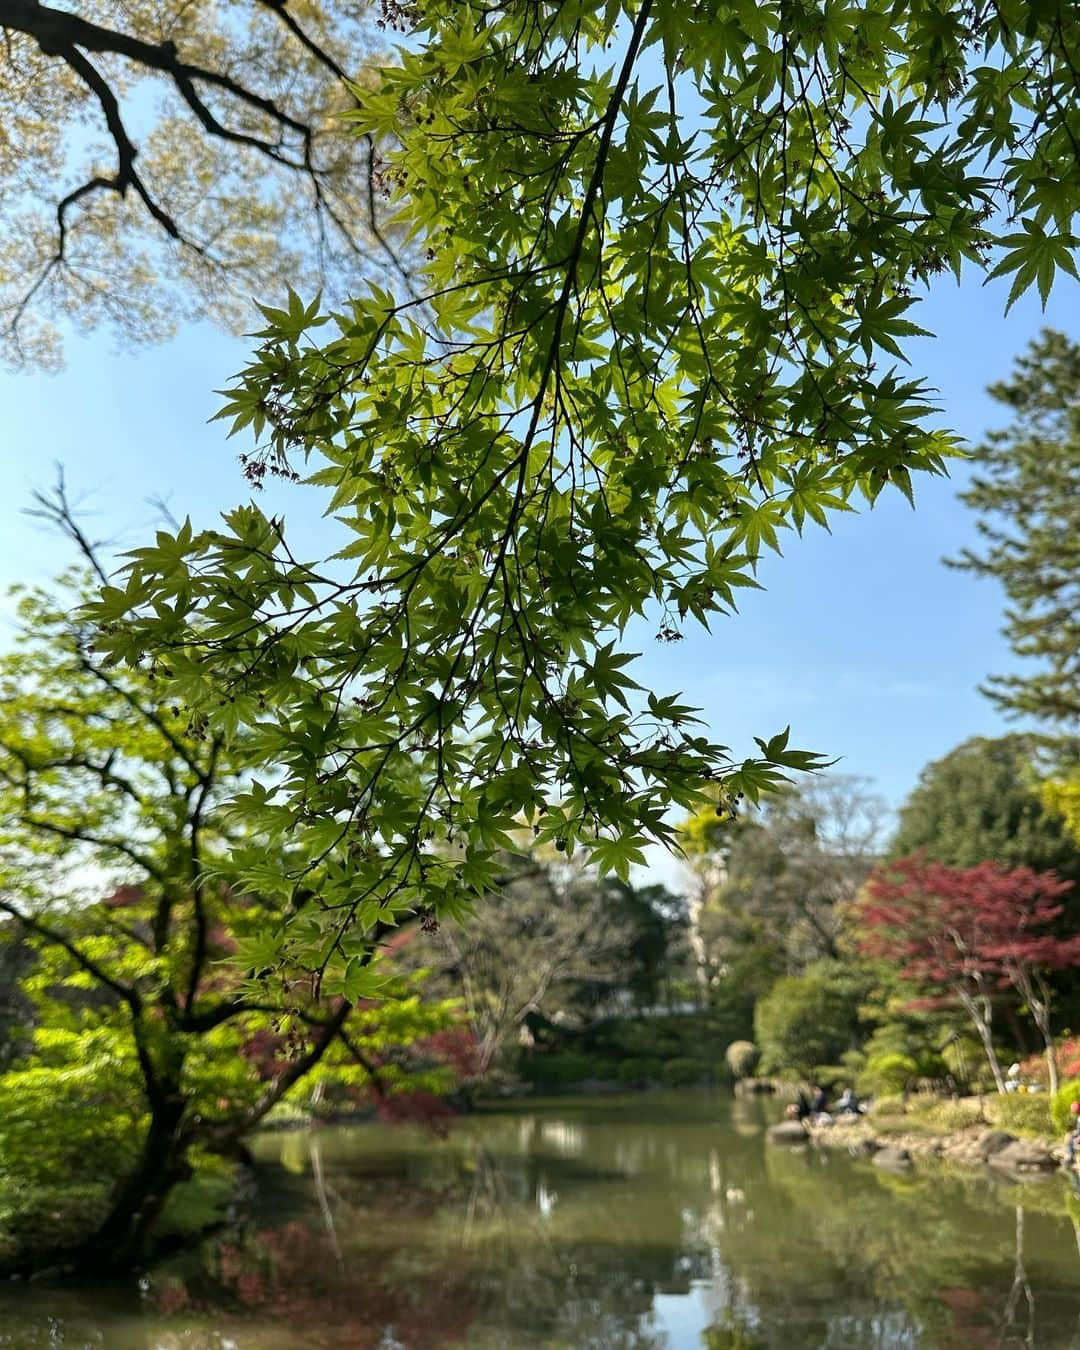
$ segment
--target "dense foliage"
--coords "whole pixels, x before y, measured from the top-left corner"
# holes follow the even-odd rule
[[[1039,781],[1044,742],[1029,736],[1015,734],[993,739],[978,737],[967,741],[924,768],[917,784],[900,810],[897,830],[889,848],[892,857],[901,857],[922,849],[931,858],[954,867],[967,868],[991,860],[1009,867],[1027,866],[1037,871],[1054,870],[1068,879],[1080,880],[1080,845],[1054,801],[1044,799]]]
[[[981,1040],[999,1093],[1007,1090],[991,1034],[995,996],[1009,987],[1020,994],[1044,1041],[1051,1091],[1057,1090],[1057,1072],[1052,1033],[1050,971],[1080,967],[1080,936],[1058,937],[1051,928],[1063,912],[1063,898],[1072,888],[1071,882],[1026,868],[1009,869],[990,861],[960,870],[915,855],[890,862],[870,879],[855,912],[861,949],[868,955],[897,964],[901,977],[933,996],[959,1005],[970,1019]]]
[[[110,654],[135,663],[153,651],[156,675],[209,735],[248,728],[254,757],[276,768],[238,798],[238,808],[274,849],[288,839],[297,861],[281,875],[249,868],[246,882],[286,911],[318,872],[317,895],[275,937],[276,963],[338,989],[376,926],[425,909],[455,915],[488,885],[510,829],[524,818],[542,839],[624,875],[649,841],[672,841],[668,810],[752,797],[815,759],[774,735],[750,761],[699,732],[680,697],[637,688],[623,634],[644,615],[665,642],[731,611],[761,557],[793,529],[942,469],[954,439],[929,423],[929,389],[897,368],[920,289],[942,271],[986,268],[1047,293],[1059,267],[1075,274],[1071,221],[1080,197],[1075,140],[1077,19],[1070,6],[886,1],[868,7],[761,5],[748,0],[433,2],[411,12],[414,36],[350,115],[358,133],[398,139],[385,177],[402,225],[422,236],[428,259],[415,288],[369,289],[331,317],[315,298],[269,309],[255,358],[229,395],[223,415],[259,439],[250,474],[308,472],[338,527],[334,560],[308,562],[291,553],[282,526],[251,505],[229,513],[221,530],[163,532],[96,605]]]
[[[233,750],[217,738],[191,739],[179,714],[143,675],[109,669],[93,653],[90,630],[71,617],[81,592],[69,585],[21,597],[18,644],[0,660],[0,912],[3,949],[22,953],[7,971],[19,1014],[8,1053],[0,1057],[0,1161],[5,1203],[21,1216],[16,1236],[0,1235],[0,1262],[68,1261],[107,1266],[137,1258],[172,1190],[201,1156],[234,1153],[243,1135],[290,1093],[330,1084],[338,1097],[383,1101],[397,1092],[448,1090],[458,1078],[439,1040],[457,1016],[454,1004],[426,1003],[392,971],[379,976],[385,1001],[377,1008],[314,995],[268,977],[245,986],[232,958],[239,944],[259,939],[267,906],[263,897],[235,885],[235,863],[249,850],[266,855],[264,843],[227,819],[223,808],[243,774]]]

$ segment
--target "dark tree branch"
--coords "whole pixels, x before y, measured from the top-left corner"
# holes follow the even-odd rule
[[[138,151],[125,126],[116,92],[88,55],[122,57],[144,71],[166,78],[207,137],[255,152],[281,168],[304,176],[310,181],[318,220],[329,219],[355,256],[363,257],[363,246],[332,199],[325,172],[318,167],[314,155],[316,132],[313,120],[293,115],[274,98],[260,93],[224,71],[185,60],[172,40],[150,41],[34,0],[0,0],[0,28],[9,42],[13,32],[33,40],[44,55],[62,60],[97,100],[116,151],[117,165],[114,175],[95,173],[58,202],[56,249],[26,291],[6,327],[15,339],[31,302],[52,274],[65,265],[72,208],[98,192],[112,192],[123,198],[133,190],[155,222],[172,241],[208,260],[208,249],[183,231],[176,219],[153,194],[135,167]],[[344,89],[351,87],[345,70],[330,51],[313,38],[289,10],[286,0],[254,0],[258,5],[274,14],[288,34]],[[375,188],[375,145],[369,134],[364,139],[367,150],[367,202],[369,231],[390,263],[411,286],[410,273],[379,227]],[[266,135],[228,125],[207,102],[203,90],[209,90],[262,117],[270,130]]]

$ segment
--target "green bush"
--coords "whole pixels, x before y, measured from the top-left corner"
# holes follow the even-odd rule
[[[833,1094],[847,1085],[851,1080],[851,1074],[844,1065],[826,1065],[815,1066],[811,1075],[813,1081],[827,1092]]]
[[[724,1054],[725,1062],[733,1077],[740,1080],[751,1075],[757,1062],[758,1056],[757,1047],[751,1042],[743,1040],[737,1040],[729,1044]]]
[[[1046,1136],[1053,1132],[1050,1095],[1046,1092],[1030,1094],[1017,1092],[996,1096],[990,1106],[990,1112],[996,1124],[1008,1129]]]
[[[648,1068],[649,1061],[643,1058],[627,1058],[619,1062],[616,1071],[616,1076],[619,1081],[632,1083],[643,1081],[649,1077]]]
[[[1061,1085],[1051,1103],[1051,1115],[1053,1126],[1058,1133],[1065,1133],[1072,1128],[1075,1118],[1070,1110],[1071,1102],[1080,1100],[1080,1079],[1070,1079]]]
[[[662,1067],[662,1078],[666,1085],[674,1088],[693,1085],[698,1083],[708,1076],[707,1066],[700,1061],[688,1058],[677,1058],[667,1061]]]
[[[801,975],[781,977],[757,1004],[755,1011],[755,1040],[761,1050],[761,1070],[767,1074],[792,1074],[802,1077],[810,1075],[816,1065],[836,1064],[842,1055],[858,1041],[858,1010],[865,991],[857,975],[837,962],[818,962]]]
[[[529,1082],[553,1085],[559,1085],[580,1082],[588,1078],[609,1076],[611,1066],[586,1055],[566,1052],[535,1056],[524,1064],[522,1074]]]
[[[108,1185],[81,1184],[62,1186],[17,1185],[11,1184],[0,1190],[0,1261],[8,1265],[32,1261],[40,1254],[50,1254],[69,1245],[75,1245],[102,1221],[107,1213],[110,1190]]]
[[[869,1058],[859,1078],[859,1086],[862,1091],[876,1094],[893,1095],[903,1093],[918,1074],[918,1064],[912,1056],[899,1053],[886,1053]]]
[[[980,1042],[970,1037],[957,1037],[940,1053],[947,1070],[960,1085],[968,1085],[982,1080],[988,1072],[985,1051]]]

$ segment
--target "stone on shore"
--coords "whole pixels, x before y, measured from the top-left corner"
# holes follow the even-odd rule
[[[988,1157],[989,1163],[994,1167],[1013,1172],[1036,1172],[1054,1170],[1059,1165],[1046,1147],[1031,1140],[1016,1139]]]
[[[909,1151],[905,1148],[889,1145],[879,1149],[873,1154],[872,1161],[873,1165],[882,1168],[896,1170],[905,1170],[911,1166],[912,1160]]]
[[[988,1131],[979,1138],[978,1149],[980,1155],[984,1160],[988,1160],[1016,1141],[1016,1137],[1006,1131],[994,1129]]]
[[[808,1136],[807,1132],[801,1123],[795,1120],[785,1120],[770,1126],[767,1131],[767,1138],[771,1143],[778,1144],[793,1145],[804,1144],[808,1142]]]

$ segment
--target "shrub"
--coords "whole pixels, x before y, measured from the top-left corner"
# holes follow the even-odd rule
[[[958,1084],[965,1085],[981,1082],[987,1072],[986,1056],[982,1045],[972,1037],[960,1036],[952,1040],[941,1052],[942,1058],[948,1071]]]
[[[11,1264],[32,1261],[39,1255],[76,1243],[103,1220],[108,1210],[109,1186],[76,1184],[45,1186],[6,1185],[0,1196],[0,1259]]]
[[[1054,1097],[1051,1104],[1051,1115],[1053,1126],[1057,1132],[1064,1133],[1071,1129],[1075,1118],[1070,1110],[1071,1103],[1080,1099],[1080,1078],[1074,1078],[1063,1083]]]
[[[635,1083],[644,1080],[649,1077],[647,1070],[648,1061],[642,1058],[626,1058],[619,1062],[616,1071],[616,1077],[620,1082]]]
[[[1004,1128],[1042,1135],[1046,1135],[1054,1131],[1051,1115],[1051,1101],[1049,1095],[1044,1093],[1012,1093],[996,1096],[991,1105],[990,1111],[996,1123]]]
[[[819,1065],[814,1068],[811,1076],[813,1081],[828,1092],[833,1093],[850,1082],[852,1076],[849,1070],[843,1065]]]
[[[726,1064],[732,1075],[737,1079],[742,1079],[751,1075],[757,1062],[758,1056],[757,1047],[751,1042],[743,1040],[735,1040],[727,1048],[724,1056]]]
[[[811,1073],[814,1066],[834,1064],[858,1039],[858,1009],[865,991],[851,971],[834,962],[818,962],[801,975],[781,977],[755,1008],[755,1040],[761,1050],[761,1070],[766,1073],[791,1073],[804,1077]]]
[[[918,1076],[918,1064],[912,1056],[900,1053],[887,1053],[874,1056],[868,1060],[860,1077],[859,1084],[861,1089],[875,1094],[894,1095],[904,1092],[914,1078]]]
[[[1063,1078],[1080,1078],[1080,1040],[1075,1037],[1067,1037],[1056,1045],[1057,1062]],[[1045,1053],[1040,1051],[1021,1060],[1021,1076],[1024,1080],[1038,1082],[1047,1086],[1049,1076]]]
[[[532,1082],[555,1085],[579,1082],[591,1077],[604,1077],[611,1067],[586,1055],[566,1052],[535,1056],[523,1067],[523,1076]]]
[[[680,1087],[692,1085],[698,1083],[708,1075],[708,1069],[703,1063],[697,1060],[686,1058],[676,1058],[668,1061],[663,1065],[662,1074],[663,1081],[670,1087]]]

